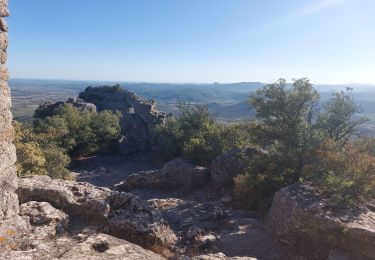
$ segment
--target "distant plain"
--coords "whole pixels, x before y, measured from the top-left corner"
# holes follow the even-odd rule
[[[179,102],[188,102],[206,104],[209,106],[210,110],[216,117],[218,121],[230,123],[253,119],[256,111],[248,105],[247,101],[251,93],[265,84],[258,82],[246,82],[226,84],[217,83],[207,84],[198,84],[188,83],[184,84],[162,83],[140,83],[118,82],[82,81],[52,80],[17,79],[13,79],[9,82],[12,93],[12,111],[15,119],[21,121],[29,120],[38,106],[47,101],[51,102],[64,101],[71,97],[75,97],[88,86],[95,86],[120,84],[122,87],[134,92],[144,98],[151,98],[157,101],[158,109],[168,113],[177,113]],[[363,110],[362,115],[367,116],[370,120],[361,128],[361,134],[375,136],[375,85],[355,84],[348,84],[346,85],[314,85],[322,97],[323,101],[328,99],[334,91],[344,90],[347,86],[353,88],[353,94],[356,103],[360,104]]]

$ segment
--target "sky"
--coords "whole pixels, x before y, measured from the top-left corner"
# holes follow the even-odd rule
[[[281,78],[289,79],[307,77],[314,83],[375,83],[375,0],[369,0],[98,0],[10,0],[9,7],[11,15],[8,19],[10,42],[8,64],[12,78],[90,80],[141,82],[187,82],[192,83],[260,81],[271,82]]]

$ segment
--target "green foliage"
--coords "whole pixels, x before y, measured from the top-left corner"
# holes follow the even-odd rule
[[[375,156],[372,154],[373,150],[368,150],[363,145],[363,140],[352,142],[342,147],[342,143],[329,139],[321,144],[315,151],[315,160],[310,164],[305,166],[303,174],[305,179],[314,182],[323,194],[330,198],[331,202],[337,205],[354,205],[360,202],[368,201],[375,198]]]
[[[353,89],[347,88],[346,92],[342,91],[334,93],[332,99],[325,104],[323,108],[323,112],[319,114],[316,126],[318,128],[323,132],[326,137],[334,140],[335,142],[339,142],[343,144],[346,144],[352,135],[356,134],[356,127],[364,122],[368,121],[368,119],[361,117],[353,119],[354,116],[362,111],[360,107],[355,103],[351,94],[352,90]]]
[[[81,110],[74,108],[71,104],[66,104],[57,108],[52,116],[34,119],[33,123],[22,125],[15,122],[16,134],[16,144],[18,160],[17,167],[19,175],[47,174],[53,178],[58,178],[67,179],[71,178],[67,168],[72,158],[76,158],[90,155],[100,151],[107,151],[111,149],[113,144],[117,141],[120,135],[120,129],[119,120],[122,115],[118,112],[114,113],[109,111],[104,111],[97,113],[85,110]]]
[[[45,147],[43,151],[46,162],[45,165],[46,170],[49,174],[50,177],[56,179],[71,179],[70,173],[68,169],[67,168],[70,163],[71,159],[70,158],[63,149],[58,147],[54,145],[50,145],[46,147]]]
[[[260,123],[258,127],[258,136],[259,144],[266,147],[274,153],[279,154],[281,163],[280,164],[281,170],[279,178],[287,185],[298,181],[304,164],[305,154],[315,141],[315,132],[313,131],[312,122],[320,96],[307,79],[295,80],[291,87],[287,85],[285,80],[282,79],[275,83],[268,85],[254,93],[251,97],[250,102],[256,109],[256,117]]]
[[[179,109],[180,113],[179,117],[174,117],[168,118],[166,124],[156,127],[154,131],[154,139],[157,145],[162,149],[165,161],[181,155],[186,158],[190,159],[203,166],[210,166],[212,160],[225,151],[236,145],[244,144],[249,138],[242,136],[246,134],[243,126],[246,124],[227,126],[222,126],[215,122],[215,118],[209,111],[207,105],[194,105],[185,103],[180,105]]]
[[[359,153],[358,148],[354,149],[346,144],[356,132],[357,127],[367,119],[355,117],[360,110],[353,100],[350,91],[335,93],[332,98],[324,105],[322,111],[318,111],[319,95],[307,79],[299,79],[289,86],[284,79],[266,86],[251,95],[250,104],[256,108],[257,125],[252,128],[253,142],[268,150],[268,154],[259,155],[255,158],[242,158],[246,166],[246,173],[235,180],[236,186],[235,191],[237,197],[244,206],[254,209],[263,210],[269,206],[274,193],[279,189],[288,185],[305,180],[313,180],[323,193],[331,191],[330,195],[335,196],[337,201],[349,200],[349,198],[355,200],[361,197],[373,196],[370,190],[374,188],[373,160],[370,153],[375,151],[374,142],[368,140],[366,143],[368,148],[367,152]],[[335,149],[329,152],[321,150],[328,138],[333,142]]]
[[[33,174],[39,175],[43,175],[47,174],[45,167],[46,160],[43,152],[38,143],[34,142],[29,142],[27,143],[16,143],[17,154],[18,162],[16,166],[18,175],[20,176],[35,175]]]
[[[120,134],[120,129],[119,120],[121,116],[120,112],[114,113],[106,110],[99,113],[96,113],[85,110],[82,111],[74,108],[71,104],[66,104],[60,107],[53,116],[34,120],[34,131],[42,139],[39,141],[46,145],[52,143],[62,148],[72,156],[74,157],[78,157],[90,155],[99,151],[108,149],[112,143],[118,139]]]

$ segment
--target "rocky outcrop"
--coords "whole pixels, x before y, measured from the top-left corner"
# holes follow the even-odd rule
[[[182,201],[184,200],[169,198],[171,199],[157,199],[149,200],[150,205],[154,208],[157,208],[164,218],[170,225],[173,230],[179,238],[179,247],[189,251],[184,253],[198,252],[210,249],[217,241],[214,231],[226,220],[226,214],[222,207],[217,203],[201,203],[194,201]]]
[[[327,259],[331,250],[331,257],[335,249],[346,251],[357,256],[358,259],[375,259],[375,212],[369,208],[353,209],[339,209],[330,205],[327,200],[318,193],[310,185],[301,185],[297,184],[288,187],[281,190],[275,194],[271,208],[266,220],[266,230],[274,234],[282,241],[292,248],[293,251],[309,259]]]
[[[75,259],[79,260],[90,259],[114,259],[149,260],[160,260],[164,258],[139,246],[130,243],[123,240],[119,239],[103,234],[99,234],[90,236],[81,242],[71,248],[58,259]]]
[[[41,244],[36,244],[31,247],[15,251],[7,252],[0,255],[0,259],[23,259],[25,260],[40,259],[87,260],[102,260],[106,259],[113,260],[157,260],[166,259],[158,255],[141,247],[123,240],[99,233],[91,235],[79,234],[73,237],[60,237]]]
[[[67,104],[71,105],[75,108],[81,111],[97,112],[96,111],[96,107],[94,104],[85,102],[81,99],[77,98],[69,98],[67,101],[63,102],[64,101],[54,103],[50,102],[47,102],[41,105],[35,110],[34,115],[35,118],[44,118],[49,116],[53,116],[58,110],[60,108]]]
[[[30,224],[35,226],[46,225],[54,225],[57,230],[57,232],[62,233],[68,227],[69,217],[68,215],[61,211],[56,209],[46,202],[41,202],[31,201],[26,203],[25,203],[20,206],[20,215],[29,217]]]
[[[250,147],[238,148],[234,148],[218,157],[214,159],[211,165],[211,178],[215,186],[220,187],[230,187],[233,183],[234,177],[240,174],[244,173],[245,169],[244,168],[244,164],[241,158],[251,158],[257,155],[263,154],[267,152],[258,148],[248,146]]]
[[[157,125],[164,122],[166,117],[166,114],[157,110],[156,105],[156,101],[143,99],[139,97],[134,93],[124,89],[117,85],[112,87],[108,86],[96,87],[88,87],[85,91],[80,93],[79,97],[88,102],[95,104],[99,111],[106,109],[122,112],[123,116],[121,120],[121,125],[123,137],[121,144],[121,151],[126,154],[134,152],[148,149],[151,143],[151,130]]]
[[[99,224],[101,230],[105,231],[112,235],[140,245],[147,248],[151,248],[154,246],[169,247],[173,246],[177,239],[173,232],[156,209],[149,207],[148,203],[141,200],[135,195],[128,193],[112,191],[108,189],[94,186],[87,183],[82,183],[71,181],[53,180],[46,176],[34,176],[27,178],[21,178],[19,181],[19,186],[17,190],[21,203],[25,203],[31,201],[48,202],[56,208],[68,213],[71,217],[80,219]]]
[[[9,16],[8,7],[8,0],[1,0],[0,3],[0,253],[4,247],[5,248],[11,247],[14,236],[26,227],[26,223],[18,216],[19,210],[18,199],[15,191],[17,187],[17,178],[14,164],[16,160],[16,153],[14,145],[12,144],[14,137],[14,131],[12,125],[12,115],[10,110],[11,104],[10,90],[8,85],[9,73],[6,66],[8,41],[8,27],[4,17]]]
[[[195,188],[201,187],[202,185],[206,184],[209,179],[209,171],[207,168],[196,165],[190,161],[179,157],[164,164],[163,169],[151,171],[146,171],[130,175],[126,180],[114,186],[119,190],[126,191],[130,191],[134,189],[148,187],[166,187],[185,190],[183,191],[189,191]]]

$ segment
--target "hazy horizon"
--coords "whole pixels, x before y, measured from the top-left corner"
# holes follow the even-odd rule
[[[132,84],[174,84],[178,85],[193,84],[201,85],[226,84],[230,84],[253,83],[257,83],[268,84],[273,83],[277,80],[284,77],[280,77],[274,81],[264,82],[266,81],[256,81],[252,80],[246,81],[242,81],[220,82],[216,81],[208,82],[177,82],[159,81],[161,82],[155,81],[138,81],[116,80],[108,80],[86,79],[70,79],[48,78],[31,78],[15,77],[11,77],[10,81],[14,80],[18,80],[45,81],[49,81],[82,82],[86,83],[88,82],[99,83],[103,84],[104,83],[119,84],[123,83]],[[340,83],[335,83],[313,82],[310,78],[312,85],[318,85],[322,86],[326,85],[339,86],[347,86],[354,85],[368,86],[375,87],[375,83],[365,83],[367,82],[361,83],[356,82]],[[287,80],[287,83],[292,83],[294,80]]]

